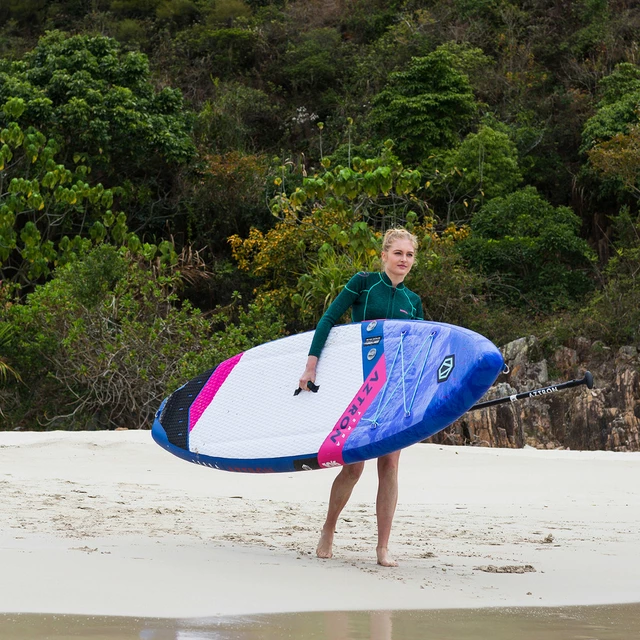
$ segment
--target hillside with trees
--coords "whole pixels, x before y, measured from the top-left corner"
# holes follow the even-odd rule
[[[640,328],[640,6],[629,0],[390,0],[3,0],[0,4],[0,429],[148,428],[161,399],[181,383],[240,350],[291,333],[310,329],[354,271],[377,268],[381,234],[392,225],[405,225],[421,239],[418,261],[407,284],[423,298],[426,318],[470,327],[499,344],[531,334],[548,353],[581,338],[613,348],[638,344]]]

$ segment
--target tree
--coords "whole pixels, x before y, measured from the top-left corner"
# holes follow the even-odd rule
[[[85,180],[88,171],[86,166],[78,165],[74,173],[55,160],[58,144],[30,126],[25,131],[14,121],[0,131],[0,235],[0,278],[23,285],[31,283],[49,274],[51,267],[60,257],[60,244],[70,251],[81,247],[84,241],[81,237],[71,243],[67,234],[104,239],[108,227],[116,223],[116,216],[112,213],[113,193],[100,184],[92,187]],[[4,113],[19,118],[24,108],[24,100],[15,98],[5,104]],[[122,224],[117,224],[113,229],[118,240],[123,241],[125,233]]]
[[[581,311],[576,323],[576,331],[595,339],[603,340],[609,345],[615,347],[632,344],[637,344],[640,324],[640,216],[631,214],[628,208],[624,208],[612,219],[613,241],[613,254],[601,273],[602,286],[595,291]]]
[[[214,82],[215,93],[212,99],[206,101],[197,116],[194,133],[199,146],[209,152],[214,150],[220,153],[235,151],[252,152],[259,148],[272,147],[282,134],[282,129],[277,110],[271,103],[267,94],[263,91],[249,87],[238,82],[222,82],[216,78]]]
[[[221,155],[204,155],[199,164],[197,181],[190,198],[185,199],[189,227],[198,243],[207,246],[214,255],[228,254],[228,237],[234,234],[247,235],[251,227],[266,230],[274,223],[267,204],[267,176],[270,168],[266,157],[233,152]]]
[[[191,27],[180,32],[175,39],[175,43],[186,57],[199,64],[204,64],[207,71],[206,78],[210,78],[213,71],[215,77],[228,78],[232,77],[239,72],[245,72],[254,67],[260,43],[260,34],[254,29],[237,27],[223,28],[215,25],[211,27],[200,24],[196,24]]]
[[[543,199],[534,188],[528,187],[506,196],[495,198],[483,206],[472,218],[470,236],[459,244],[459,249],[472,268],[493,279],[490,283],[493,294],[516,306],[528,307],[540,313],[550,313],[580,299],[591,289],[590,270],[595,257],[587,242],[579,237],[580,219],[567,207],[554,207]]]
[[[588,151],[589,162],[605,178],[620,180],[625,188],[634,194],[636,198],[640,198],[640,124],[633,124],[628,126],[627,133],[618,133],[608,140],[598,143]]]
[[[618,134],[628,134],[629,126],[637,122],[637,113],[640,102],[640,67],[630,63],[623,63],[616,66],[615,70],[608,76],[602,79],[598,86],[601,96],[596,113],[585,124],[582,135],[582,151],[586,152],[598,144]]]
[[[58,144],[60,162],[66,166],[81,162],[92,170],[95,179],[108,187],[119,185],[127,187],[122,195],[128,197],[141,218],[149,218],[164,200],[179,168],[194,157],[195,148],[190,137],[191,117],[184,107],[180,91],[168,88],[156,92],[151,81],[147,56],[137,52],[123,52],[116,41],[102,36],[67,36],[60,32],[50,32],[40,39],[36,48],[17,61],[0,60],[0,105],[13,98],[22,99],[24,107],[20,120],[21,127],[33,126]],[[10,116],[0,114],[0,124],[7,125]]]
[[[435,158],[425,165],[440,164],[441,169],[434,172],[432,180],[434,199],[443,201],[446,211],[445,215],[440,214],[448,224],[454,220],[469,220],[477,206],[496,197],[506,196],[515,189],[523,178],[519,168],[517,148],[508,135],[487,125],[482,125],[477,132],[468,134],[459,146],[455,149],[443,154],[443,158]]]
[[[468,76],[460,70],[457,57],[443,46],[426,56],[412,58],[405,71],[390,74],[387,87],[374,98],[370,119],[371,126],[382,136],[395,139],[399,156],[406,162],[418,164],[438,149],[445,149],[456,145],[465,129],[477,113],[477,106]]]
[[[302,35],[297,43],[290,46],[284,57],[282,69],[283,82],[295,93],[312,91],[317,94],[333,84],[340,75],[341,69],[340,61],[341,39],[340,34],[334,29],[325,28],[312,31]]]
[[[140,249],[149,260],[158,254],[164,262],[174,263],[176,258],[172,243],[163,240],[159,245],[142,243],[137,234],[129,232],[125,214],[112,210],[115,190],[105,189],[101,183],[90,185],[86,180],[89,168],[79,163],[72,172],[57,160],[58,143],[32,127],[23,129],[13,120],[0,133],[0,253],[0,280],[15,283],[19,295],[23,286],[28,291],[36,283],[46,279],[54,267],[74,260],[94,246],[108,241],[119,247],[125,245],[134,250]],[[3,106],[4,116],[20,119],[25,107],[24,99],[13,98]]]

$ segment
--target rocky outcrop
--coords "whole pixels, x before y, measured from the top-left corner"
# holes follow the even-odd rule
[[[501,375],[483,400],[506,396],[583,377],[586,370],[592,371],[595,386],[590,390],[584,385],[550,394],[469,412],[429,441],[444,444],[469,445],[495,447],[522,447],[526,445],[546,449],[564,448],[588,450],[640,451],[640,355],[637,348],[632,346],[623,347],[615,351],[600,342],[592,343],[579,337],[570,346],[558,348],[550,357],[544,358],[538,340],[531,335],[507,344],[502,350],[509,372]]]

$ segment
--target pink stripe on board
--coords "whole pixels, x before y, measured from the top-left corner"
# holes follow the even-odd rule
[[[240,359],[243,354],[241,353],[219,364],[211,376],[206,383],[191,406],[189,412],[189,433],[192,430],[204,411],[209,405],[218,391]]]
[[[386,380],[385,356],[383,354],[347,408],[340,417],[332,431],[322,444],[318,452],[318,461],[321,467],[331,467],[344,465],[342,451],[349,436],[357,426],[361,418],[383,386]]]

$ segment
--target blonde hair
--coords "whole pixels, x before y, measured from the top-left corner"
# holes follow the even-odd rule
[[[392,228],[387,230],[383,238],[382,245],[382,251],[387,252],[395,240],[409,240],[413,244],[414,250],[418,250],[418,240],[416,236],[403,228]]]

